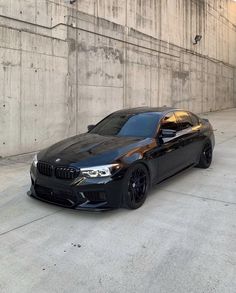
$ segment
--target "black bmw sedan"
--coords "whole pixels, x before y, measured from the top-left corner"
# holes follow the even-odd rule
[[[164,108],[140,108],[121,110],[111,114],[96,125],[89,125],[88,132],[61,141],[40,152],[34,157],[30,172],[32,185],[30,191],[30,195],[38,199],[66,207],[78,209],[106,209],[122,207],[133,209],[139,208],[145,201],[149,189],[152,185],[160,182],[191,166],[196,166],[202,168],[208,168],[212,160],[212,154],[215,142],[212,126],[207,119],[202,119],[191,112],[172,108],[162,107]]]

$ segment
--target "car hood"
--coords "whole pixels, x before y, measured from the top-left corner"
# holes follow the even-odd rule
[[[86,133],[79,135],[61,141],[42,151],[38,155],[38,159],[41,160],[60,165],[76,163],[80,167],[85,167],[105,164],[109,164],[114,162],[126,154],[133,149],[137,149],[149,143],[153,139],[148,139],[132,137],[104,136],[99,135],[95,134]]]

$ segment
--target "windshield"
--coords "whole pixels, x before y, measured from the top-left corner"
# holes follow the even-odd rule
[[[161,114],[153,112],[148,113],[130,114],[113,114],[107,117],[94,127],[90,132],[91,133],[102,135],[117,136],[141,137],[153,137],[156,131],[158,123],[161,118]]]

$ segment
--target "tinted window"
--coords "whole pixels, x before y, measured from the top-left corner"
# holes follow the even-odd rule
[[[181,111],[179,111],[175,113],[179,124],[180,125],[180,129],[186,129],[190,127],[193,127],[193,123],[190,117],[187,112]]]
[[[162,119],[161,125],[161,129],[168,129],[177,131],[177,125],[176,118],[173,112],[169,113]]]
[[[188,113],[191,119],[193,126],[197,126],[199,124],[199,120],[197,116],[191,113]]]
[[[154,137],[157,127],[158,122],[159,124],[160,118],[160,114],[151,112],[150,113],[130,114],[114,114],[109,116],[103,120],[92,129],[90,133],[100,134],[101,135],[122,136],[143,137]]]

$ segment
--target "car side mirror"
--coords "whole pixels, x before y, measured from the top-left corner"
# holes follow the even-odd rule
[[[87,127],[89,133],[95,126],[96,125],[89,125]]]
[[[176,136],[176,131],[171,129],[162,129],[161,134],[162,138],[172,138]]]

